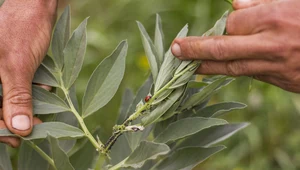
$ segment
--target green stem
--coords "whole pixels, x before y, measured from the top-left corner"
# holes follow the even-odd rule
[[[57,170],[57,169],[52,158],[47,155],[44,151],[31,141],[25,141],[26,143],[32,147],[35,151],[39,153],[41,157],[42,157],[56,170]]]
[[[103,150],[103,143],[99,140],[97,141],[92,135],[85,124],[83,119],[78,112],[75,107],[72,101],[68,90],[64,85],[64,83],[62,77],[62,73],[60,76],[61,91],[62,90],[65,96],[70,107],[72,113],[74,114],[78,121],[81,127],[84,132],[86,137],[89,139],[92,144],[99,152],[104,153]]]
[[[64,93],[66,97],[68,103],[70,107],[72,113],[74,114],[78,121],[80,125],[86,136],[97,150],[101,152],[102,152],[103,148],[102,149],[103,144],[100,140],[97,142],[90,132],[85,124],[83,119],[78,112],[74,106],[72,101],[71,100],[68,90],[66,88],[62,88],[62,90]]]

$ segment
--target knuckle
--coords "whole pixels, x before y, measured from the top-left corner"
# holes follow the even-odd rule
[[[7,95],[7,98],[10,104],[18,105],[23,106],[27,106],[32,103],[32,96],[30,92],[29,91],[29,90],[22,88],[15,88],[11,90],[10,90]]]
[[[224,39],[216,39],[215,44],[211,50],[211,54],[213,59],[219,61],[223,60],[226,56],[225,51],[226,48],[225,41]]]
[[[245,65],[240,62],[236,61],[229,61],[231,62],[227,62],[226,65],[226,70],[228,74],[228,75],[235,76],[239,76],[246,70]]]

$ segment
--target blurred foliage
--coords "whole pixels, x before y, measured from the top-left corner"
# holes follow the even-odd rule
[[[200,35],[212,26],[215,21],[221,16],[224,11],[231,8],[226,2],[218,0],[191,0],[187,1],[181,0],[150,0],[146,1],[140,0],[90,0],[86,1],[76,0],[69,1],[65,0],[61,0],[59,7],[59,14],[67,4],[71,4],[72,11],[73,29],[87,16],[90,16],[88,27],[88,47],[83,70],[77,83],[79,93],[81,98],[85,87],[92,71],[101,60],[108,55],[121,40],[128,39],[129,45],[129,51],[127,59],[127,66],[124,80],[118,93],[110,103],[97,114],[89,117],[87,121],[96,119],[97,124],[93,123],[88,123],[90,130],[101,126],[100,135],[106,138],[111,132],[111,128],[115,123],[122,92],[127,88],[132,88],[135,92],[149,74],[148,66],[144,55],[139,33],[135,20],[143,22],[147,30],[154,30],[155,13],[159,13],[163,20],[163,29],[165,33],[166,42],[170,44],[178,31],[187,23],[189,23],[190,29],[190,35]],[[300,169],[300,96],[296,94],[292,94],[270,85],[253,80],[252,88],[249,92],[250,78],[243,77],[238,79],[229,86],[223,89],[221,93],[214,97],[213,102],[233,100],[243,102],[249,105],[246,110],[233,112],[225,117],[227,120],[236,122],[247,121],[253,124],[224,143],[229,147],[226,151],[218,154],[195,169],[204,170],[261,170],[293,170]],[[151,32],[150,35],[155,34]]]

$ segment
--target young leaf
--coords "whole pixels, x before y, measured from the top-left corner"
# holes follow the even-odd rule
[[[117,124],[122,124],[124,120],[128,117],[128,112],[127,112],[129,108],[131,103],[133,102],[134,96],[133,92],[129,89],[126,89],[124,94],[123,94],[121,106],[119,112],[119,116],[117,122]]]
[[[69,111],[70,109],[66,103],[59,97],[57,95],[46,90],[37,86],[34,86],[32,90],[33,98],[33,110],[34,114],[45,114],[58,113],[66,111]]]
[[[188,88],[195,88],[199,89],[204,87],[208,85],[208,83],[195,81],[196,80],[191,80],[193,81],[189,81],[188,86]]]
[[[36,83],[42,84],[55,87],[59,87],[59,85],[56,79],[52,73],[43,65],[41,64],[35,73],[34,77],[33,82]]]
[[[214,27],[209,30],[205,33],[204,32],[203,36],[219,36],[224,34],[226,27],[226,23],[229,13],[229,11],[226,11],[219,20],[215,23]]]
[[[145,141],[142,141],[140,144],[126,160],[123,166],[124,167],[129,167],[138,168],[142,167],[147,160],[156,159],[158,156],[167,154],[170,150],[170,148],[166,145],[161,143],[157,143]]]
[[[9,154],[7,150],[7,148],[5,144],[0,143],[0,170],[12,170],[12,166]]]
[[[63,52],[64,56],[64,61],[63,76],[64,88],[69,89],[73,84],[77,78],[81,70],[83,63],[85,53],[87,44],[87,34],[86,30],[87,22],[88,18],[86,18],[78,27],[74,32],[71,38],[68,42]]]
[[[83,97],[83,106],[82,104],[83,112],[83,117],[86,117],[90,115],[107,104],[110,101],[117,91],[120,84],[123,78],[125,70],[125,58],[127,54],[127,50],[128,46],[127,41],[122,41],[111,55],[103,60],[97,67],[94,71],[88,83],[85,93]]]
[[[191,69],[184,74],[175,81],[171,86],[171,87],[168,88],[170,89],[174,89],[184,85],[188,83],[188,82],[192,77],[198,67],[198,64],[197,66]]]
[[[35,151],[32,147],[27,144],[26,145],[26,141],[23,141],[20,148],[18,156],[18,170],[46,170],[49,168],[49,164],[45,159],[41,157],[39,153]],[[36,145],[49,155],[50,155],[50,147],[48,142],[46,140],[43,141],[38,143],[36,141]]]
[[[49,134],[54,137],[57,138],[62,138],[66,139],[73,138],[79,138],[85,136],[85,134],[79,129],[75,127],[68,125],[64,123],[56,122],[46,122],[41,124],[35,125],[31,134],[25,137],[22,137],[22,139],[27,140],[43,139],[47,137],[47,134]],[[16,135],[11,133],[9,130],[5,129],[0,129],[0,136],[9,136],[16,137]]]
[[[170,89],[163,91],[161,94],[156,97],[152,104],[155,105],[156,105],[160,103],[168,97],[170,96],[170,94],[175,90],[172,89],[168,90]]]
[[[59,147],[58,140],[56,138],[49,135],[48,134],[47,138],[51,146],[52,158],[57,169],[58,170],[75,170],[71,164],[68,157],[64,151]]]
[[[64,62],[64,56],[63,51],[70,37],[70,29],[71,21],[70,10],[70,6],[67,6],[58,21],[54,30],[52,42],[52,47],[53,59],[55,63],[57,68],[60,70],[62,70]]]
[[[171,49],[169,49],[165,56],[164,60],[160,69],[158,75],[155,85],[155,90],[153,91],[157,92],[159,90],[171,79],[174,74],[175,70],[177,67],[178,59],[172,55]],[[185,25],[175,38],[181,38],[186,36],[188,32],[188,25]]]
[[[163,61],[164,55],[165,54],[164,47],[164,36],[162,28],[162,23],[161,18],[158,13],[157,15],[156,13],[156,24],[155,35],[154,44],[156,48],[157,54],[158,58],[157,56],[158,66],[160,67]]]
[[[195,118],[190,118],[182,119],[171,124],[159,135],[154,139],[155,142],[164,143],[177,140],[186,137],[197,133],[204,129],[210,128],[210,127],[218,125],[227,124],[226,120],[209,118],[193,117]]]
[[[177,150],[176,152],[162,161],[155,169],[158,170],[176,170],[189,170],[193,169],[196,165],[202,162],[211,156],[218,152],[219,152],[225,148],[224,146],[218,146],[216,147],[207,148],[195,147],[189,147]]]
[[[143,117],[141,121],[143,126],[146,126],[153,123],[159,119],[165,112],[171,108],[174,103],[178,100],[185,90],[185,87],[181,87],[173,91],[167,99],[159,105],[152,111],[144,117]]]
[[[208,85],[199,92],[191,96],[183,105],[181,109],[182,110],[186,109],[190,109],[195,106],[199,104],[209,97],[210,96],[211,96],[216,89],[219,88],[226,79],[226,77],[225,77],[217,80]]]
[[[198,146],[205,147],[210,146],[225,140],[233,135],[239,131],[243,129],[249,125],[248,123],[240,123],[238,124],[228,124],[215,126],[204,130],[197,133],[187,138],[179,144],[176,148],[181,148],[193,146]]]
[[[225,102],[223,103],[219,103],[209,106],[206,107],[197,111],[195,116],[200,117],[217,117],[225,113],[229,112],[233,110],[243,109],[248,106],[242,103],[236,102]]]
[[[151,71],[153,78],[154,82],[156,81],[159,69],[159,62],[158,55],[155,48],[153,43],[144,27],[141,23],[137,21],[137,24],[139,28],[141,35],[142,41],[144,48],[148,60],[149,66],[150,64]]]

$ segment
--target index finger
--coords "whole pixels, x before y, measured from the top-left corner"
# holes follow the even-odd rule
[[[276,42],[266,40],[263,35],[259,34],[254,35],[238,36],[226,36],[204,37],[188,37],[174,40],[171,48],[173,55],[177,57],[182,60],[204,60],[225,61],[243,59],[259,59],[274,60],[274,57],[281,48]]]

